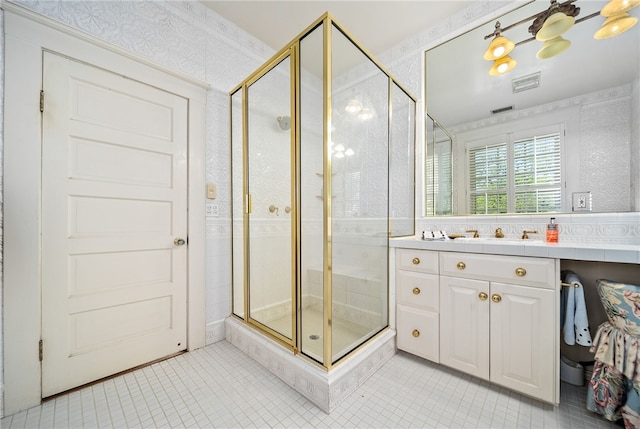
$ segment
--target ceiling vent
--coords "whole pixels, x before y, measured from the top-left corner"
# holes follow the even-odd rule
[[[539,70],[538,72],[528,75],[513,79],[512,82],[512,87],[513,93],[517,93],[536,88],[539,86],[541,73]]]
[[[496,109],[491,111],[492,114],[496,114],[504,112],[513,110],[514,106],[512,105],[510,106],[508,106]]]

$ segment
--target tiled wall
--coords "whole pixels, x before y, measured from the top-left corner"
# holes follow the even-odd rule
[[[458,233],[463,233],[467,230],[478,230],[481,237],[493,237],[496,228],[501,227],[506,238],[519,238],[524,230],[539,232],[528,237],[533,240],[544,240],[546,228],[551,216],[555,217],[560,231],[559,237],[562,242],[573,243],[592,243],[640,245],[640,212],[628,212],[626,213],[608,213],[604,214],[586,213],[543,215],[459,216],[424,218],[417,221],[417,231],[436,231],[445,230],[447,234]]]
[[[580,190],[586,190],[591,191],[595,211],[603,211],[603,207],[609,212],[629,211],[631,206],[631,189],[630,162],[632,158],[630,150],[630,129],[632,121],[630,116],[631,108],[631,101],[628,95],[621,97],[614,97],[583,105],[580,112]],[[627,95],[630,91],[630,85],[625,85],[624,90]]]

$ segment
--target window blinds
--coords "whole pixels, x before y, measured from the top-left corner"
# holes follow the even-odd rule
[[[561,210],[561,170],[560,133],[553,133],[540,136],[534,136],[492,145],[479,146],[468,150],[470,214],[492,214],[512,212],[524,213],[552,212]]]

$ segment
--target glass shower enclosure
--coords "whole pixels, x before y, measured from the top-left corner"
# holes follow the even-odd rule
[[[233,269],[232,311],[234,315],[297,353],[328,369],[389,326],[388,246],[390,237],[414,234],[415,99],[327,13],[230,92],[231,118]]]
[[[453,203],[453,139],[450,133],[436,120],[427,114],[425,121],[425,145],[426,149],[425,164],[425,191],[426,199],[425,212],[426,216],[437,216],[452,215],[454,210]]]

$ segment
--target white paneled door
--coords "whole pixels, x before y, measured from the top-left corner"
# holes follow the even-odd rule
[[[44,91],[42,189],[42,396],[46,397],[186,349],[187,231],[187,128],[188,103],[186,99],[114,73],[50,53],[44,52],[43,90]]]

